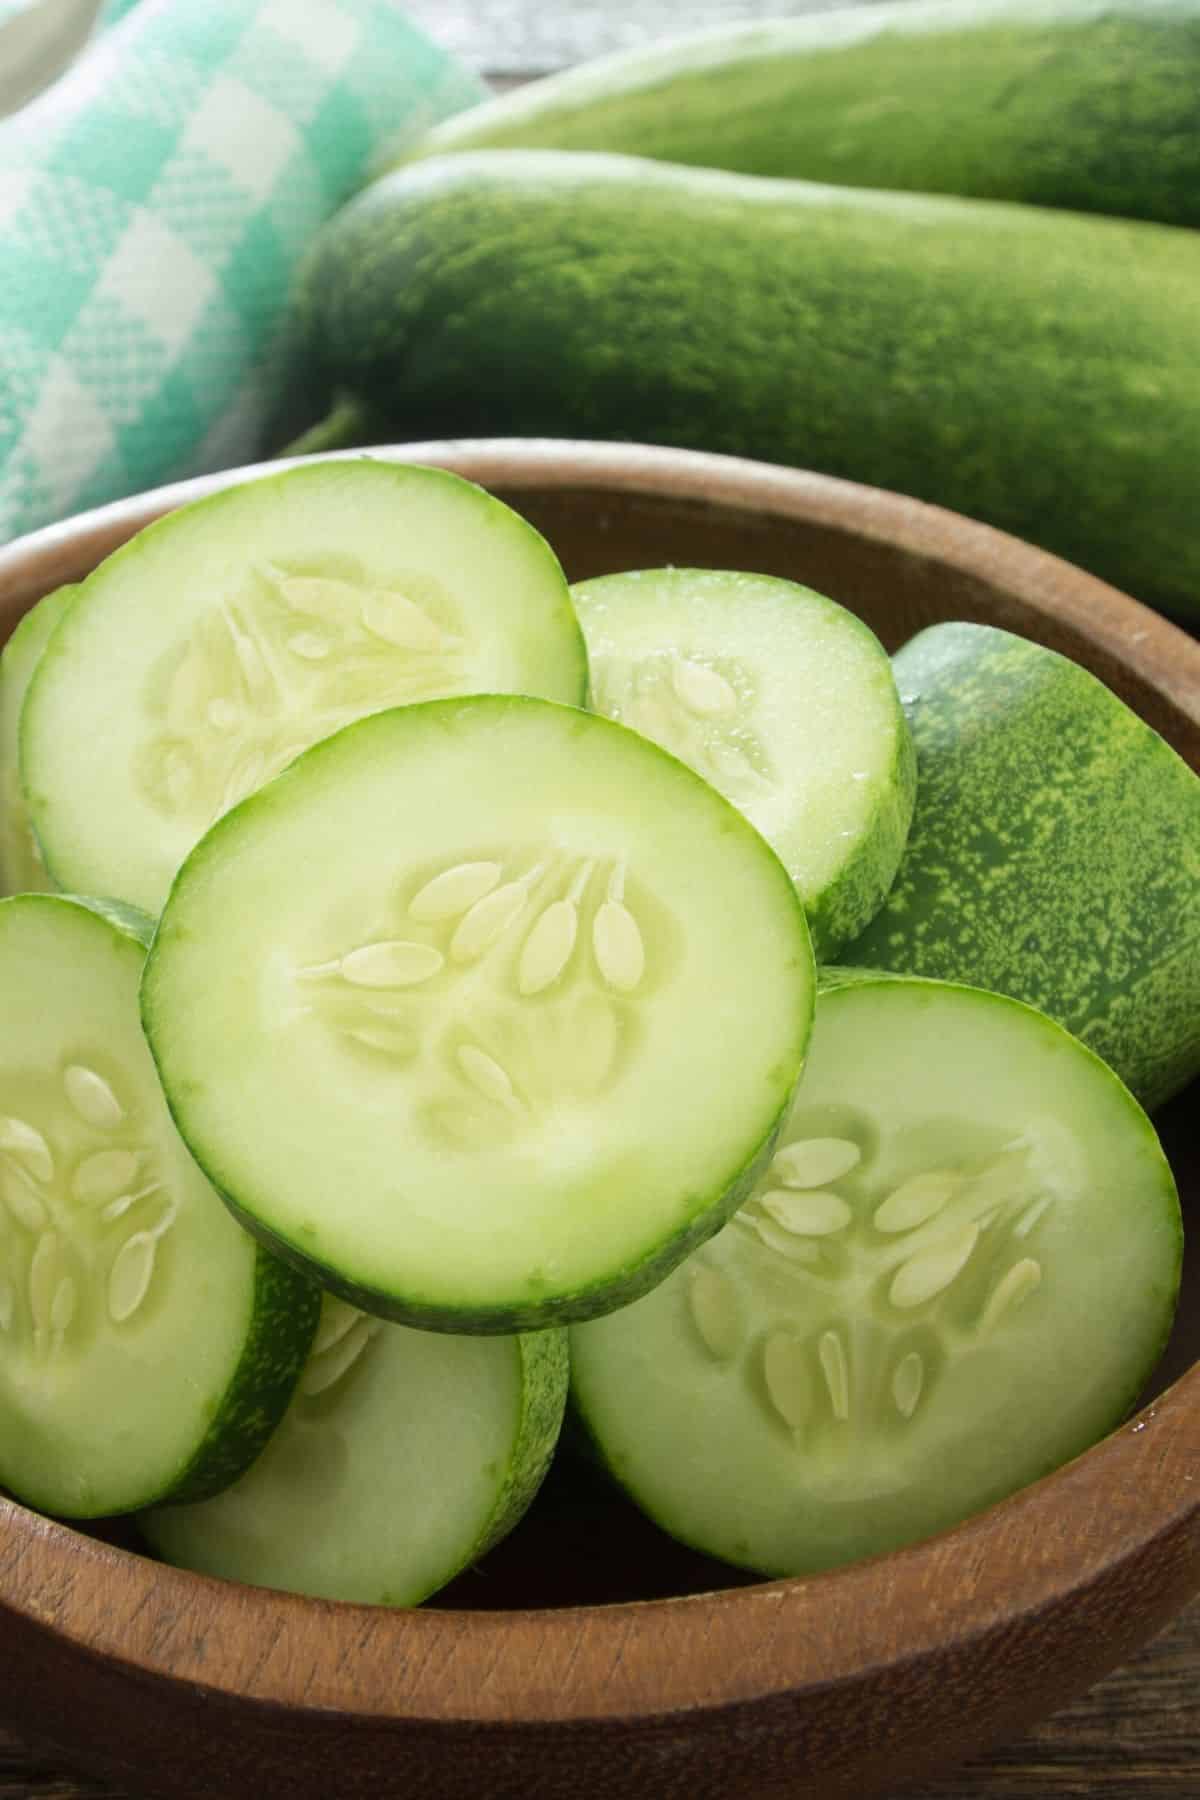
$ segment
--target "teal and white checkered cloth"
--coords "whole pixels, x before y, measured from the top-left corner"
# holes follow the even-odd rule
[[[178,476],[233,464],[256,455],[273,400],[272,371],[289,278],[316,228],[364,179],[383,144],[482,98],[481,84],[420,34],[393,0],[138,0],[45,94],[0,124],[0,542],[55,519]]]

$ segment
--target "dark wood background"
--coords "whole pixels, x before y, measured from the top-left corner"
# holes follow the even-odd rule
[[[1172,1627],[1131,1662],[1023,1740],[997,1749],[951,1777],[907,1792],[911,1800],[1200,1800],[1200,1601],[1185,1609]],[[407,10],[434,38],[497,84],[505,87],[592,56],[645,43],[683,30],[746,19],[826,11],[850,0],[686,0],[492,0],[407,0]],[[66,1770],[12,1733],[0,1731],[0,1800],[137,1800]]]

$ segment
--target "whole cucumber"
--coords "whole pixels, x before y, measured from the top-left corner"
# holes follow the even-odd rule
[[[1006,205],[768,180],[600,154],[491,150],[429,160],[372,184],[319,234],[295,300],[306,377],[370,405],[369,423],[351,411],[341,441],[481,434],[576,436],[705,448],[825,471],[941,503],[1053,550],[1168,612],[1200,620],[1200,534],[1196,529],[1196,472],[1200,456],[1200,235],[1177,228]]]
[[[693,32],[654,46],[607,56],[526,86],[436,126],[407,149],[406,158],[475,147],[535,147],[616,151],[761,175],[800,177],[843,184],[1003,198],[1194,226],[1200,224],[1200,146],[1195,99],[1200,83],[1200,0],[892,0],[886,3]]]
[[[848,964],[971,984],[1018,999],[1049,1015],[1106,1061],[1148,1110],[1161,1105],[1200,1072],[1200,778],[1161,737],[1092,674],[1056,652],[995,627],[952,621],[927,628],[905,644],[892,661],[917,751],[919,775],[916,812],[897,878],[880,912],[838,959]]]

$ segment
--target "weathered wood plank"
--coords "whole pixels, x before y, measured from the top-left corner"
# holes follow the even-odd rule
[[[408,11],[436,41],[485,74],[506,78],[538,76],[590,57],[637,47],[680,32],[742,21],[822,12],[866,0],[690,0],[685,8],[673,0],[596,0],[560,5],[533,5],[530,0],[408,0]]]

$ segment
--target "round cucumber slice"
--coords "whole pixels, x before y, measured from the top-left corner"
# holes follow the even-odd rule
[[[863,972],[820,993],[809,1066],[775,1157],[757,1191],[726,1228],[646,1299],[571,1331],[572,1397],[611,1472],[667,1531],[709,1553],[769,1575],[801,1574],[895,1548],[953,1525],[1083,1451],[1126,1415],[1160,1355],[1174,1314],[1181,1263],[1180,1209],[1172,1176],[1149,1120],[1110,1069],[1056,1024],[1020,1002],[963,986]]]
[[[520,691],[575,704],[585,697],[586,656],[562,571],[544,539],[513,511],[474,485],[445,471],[363,459],[309,463],[222,491],[161,518],[107,559],[87,580],[35,672],[22,720],[22,780],[46,862],[60,887],[115,896],[157,914],[177,865],[213,820],[314,742],[364,713],[440,695]]]
[[[177,1122],[197,1159],[247,1223],[353,1303],[405,1323],[453,1331],[509,1331],[593,1315],[643,1292],[727,1218],[770,1147],[801,1070],[811,1019],[814,963],[802,909],[784,868],[755,830],[707,782],[639,735],[589,713],[527,698],[485,696],[397,709],[356,723],[314,748],[214,827],[183,866],[161,920],[143,983],[143,1021]]]
[[[137,997],[149,926],[121,909],[39,894],[0,900],[0,981],[6,1025],[0,1057],[0,1481],[21,1500],[59,1516],[87,1517],[133,1510],[170,1495],[200,1496],[231,1482],[257,1454],[285,1407],[311,1341],[319,1310],[319,1292],[268,1254],[231,1219],[174,1132],[140,1028]]]
[[[1153,1109],[1200,1070],[1200,780],[1162,738],[1091,674],[1055,652],[995,628],[951,622],[914,637],[893,660],[918,750],[919,792],[911,833],[894,887],[877,916],[843,956],[850,963],[970,982],[1022,999],[1053,1016],[1106,1060],[1145,1105]]]
[[[439,1589],[510,1531],[528,1507],[550,1465],[567,1393],[566,1333],[560,1329],[508,1337],[467,1337],[410,1330],[327,1298],[318,1337],[288,1412],[259,1459],[235,1485],[201,1504],[154,1509],[138,1521],[146,1539],[166,1560],[204,1573],[326,1598],[372,1604],[415,1605]]]
[[[895,876],[912,816],[916,778],[915,756],[887,654],[867,626],[839,604],[787,580],[740,572],[670,568],[629,572],[577,584],[571,591],[588,646],[592,708],[645,734],[694,767],[743,811],[778,852],[802,896],[818,959],[827,960],[870,922]]]
[[[20,777],[19,758],[19,723],[26,693],[41,654],[77,589],[68,584],[44,596],[19,622],[0,656],[0,894],[47,891],[53,888],[30,820]]]

